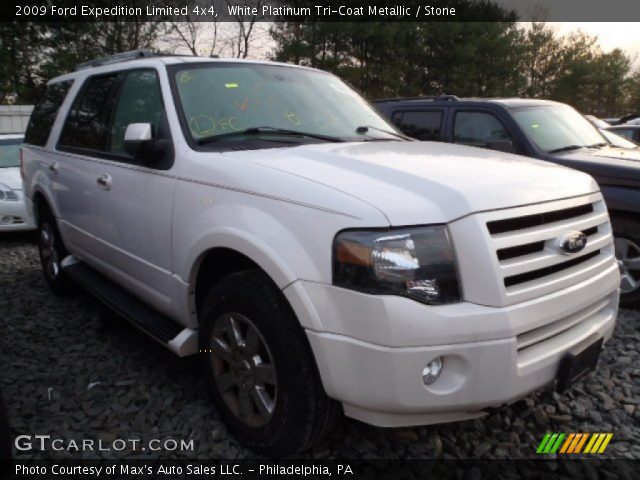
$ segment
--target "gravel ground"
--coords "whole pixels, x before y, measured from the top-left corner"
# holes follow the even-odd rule
[[[14,434],[46,434],[65,439],[101,439],[108,444],[116,438],[133,439],[193,439],[194,451],[135,452],[128,448],[120,452],[34,452],[18,454],[18,458],[44,457],[171,458],[241,458],[256,457],[227,433],[209,401],[194,359],[179,359],[84,293],[60,300],[49,293],[41,276],[34,237],[30,235],[0,235],[0,385],[5,396]],[[606,452],[608,458],[640,458],[640,314],[622,310],[614,336],[607,345],[598,371],[585,379],[568,394],[542,393],[478,420],[447,425],[405,429],[380,429],[347,419],[343,420],[331,437],[307,456],[323,458],[534,458],[537,445],[546,432],[613,432],[614,436]]]

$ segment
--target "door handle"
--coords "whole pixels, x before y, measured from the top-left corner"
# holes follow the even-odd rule
[[[58,163],[54,161],[55,162],[50,163],[48,166],[49,171],[54,175],[58,173],[59,167]]]
[[[105,190],[110,190],[111,186],[112,180],[111,176],[107,174],[104,174],[99,177],[96,180],[99,187]]]

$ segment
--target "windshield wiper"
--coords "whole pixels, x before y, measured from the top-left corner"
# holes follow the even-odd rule
[[[395,132],[388,130],[382,129],[374,126],[368,125],[364,125],[356,128],[356,134],[366,134],[370,130],[374,130],[391,135],[398,138],[410,141],[416,141],[415,139],[406,135]]]
[[[215,142],[219,140],[231,137],[247,135],[257,135],[268,134],[290,136],[295,136],[311,138],[331,142],[345,142],[342,138],[338,137],[307,132],[264,126],[266,127],[253,127],[238,131],[204,137],[196,140],[199,145]]]
[[[600,143],[593,144],[588,146],[588,148],[599,148],[604,147],[610,145],[609,143],[603,142],[598,142]]]
[[[548,153],[557,153],[567,151],[575,150],[587,147],[583,145],[570,145],[568,146],[567,146],[551,150],[548,151]]]

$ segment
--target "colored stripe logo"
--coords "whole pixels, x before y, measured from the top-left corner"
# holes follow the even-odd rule
[[[572,433],[568,434],[562,433],[547,433],[540,443],[536,451],[537,454],[581,454],[602,454],[605,450],[613,436],[613,433]]]

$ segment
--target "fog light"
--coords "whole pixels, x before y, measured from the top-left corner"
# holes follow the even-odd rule
[[[13,217],[11,216],[3,216],[0,220],[1,223],[6,224],[12,224],[13,222]]]
[[[443,365],[443,361],[442,357],[437,357],[437,358],[429,362],[426,366],[423,371],[423,381],[425,385],[430,385],[434,383],[439,377],[441,373]]]

